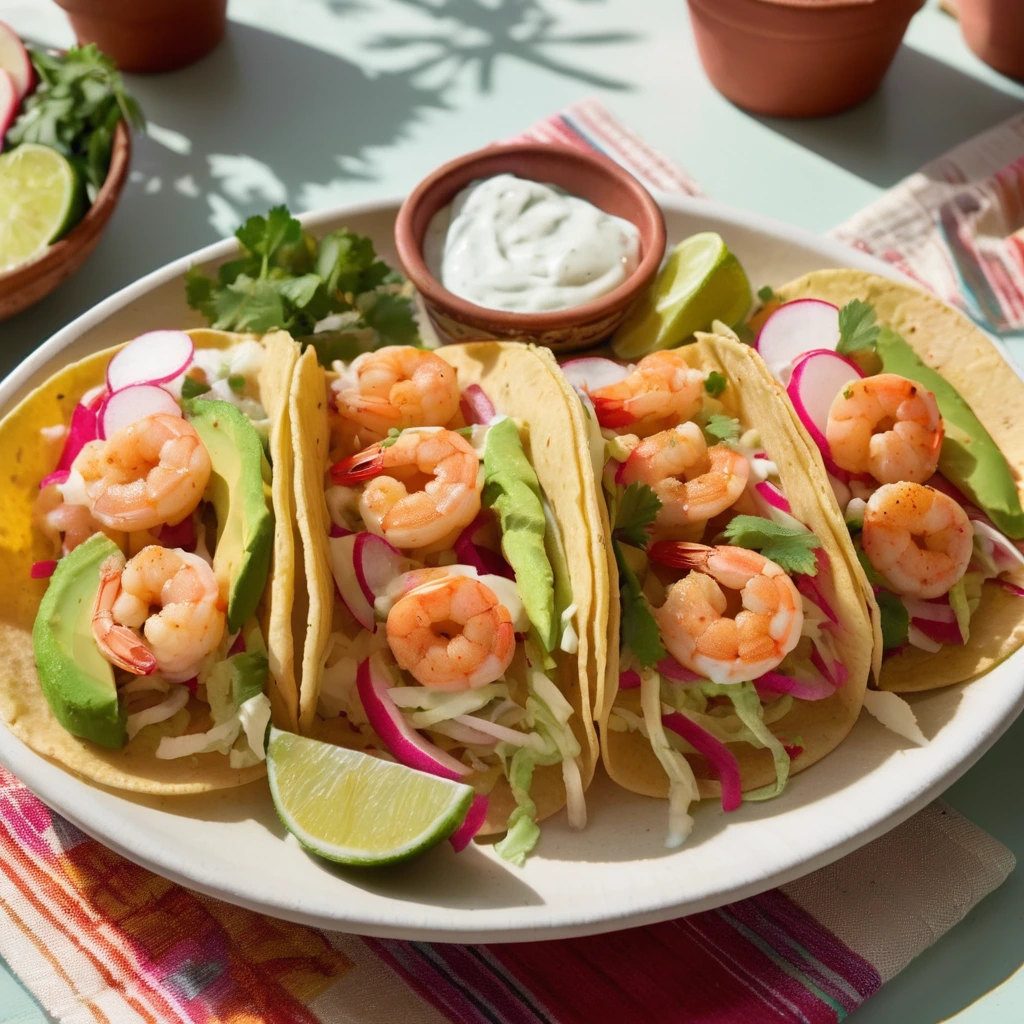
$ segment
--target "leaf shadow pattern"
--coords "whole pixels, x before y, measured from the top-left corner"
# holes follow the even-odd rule
[[[633,42],[640,38],[638,34],[626,31],[560,33],[558,20],[537,0],[500,0],[496,3],[487,3],[482,0],[398,0],[403,4],[437,20],[439,27],[434,31],[381,34],[368,40],[366,48],[376,50],[409,50],[426,47],[431,51],[409,69],[415,76],[438,75],[441,89],[447,89],[467,71],[475,72],[478,92],[489,93],[493,90],[495,68],[500,58],[517,59],[532,66],[572,78],[595,87],[612,90],[629,90],[631,84],[587,68],[563,62],[547,51],[553,46],[603,46]]]

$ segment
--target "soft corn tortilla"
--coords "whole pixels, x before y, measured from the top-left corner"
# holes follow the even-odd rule
[[[1018,492],[1024,500],[1024,382],[1002,353],[972,321],[934,296],[912,286],[857,270],[825,270],[811,273],[777,290],[783,301],[804,297],[817,298],[841,307],[856,297],[875,306],[878,323],[893,328],[915,351],[924,363],[940,372],[967,403],[1003,453],[1016,480]],[[944,646],[938,655],[912,647],[886,660],[876,675],[879,689],[902,692],[931,690],[972,679],[989,671],[1024,644],[1024,602],[993,583],[985,585],[980,609],[972,616],[969,642],[962,646]],[[852,573],[872,613],[877,663],[881,663],[882,645],[879,613],[872,588],[854,555]],[[825,499],[831,514],[841,526],[844,520],[829,487]]]
[[[556,681],[576,712],[571,725],[581,745],[580,765],[584,788],[591,782],[597,759],[597,739],[592,720],[593,690],[600,683],[593,664],[604,656],[605,636],[595,637],[595,622],[600,622],[607,597],[607,575],[596,574],[592,563],[590,534],[583,525],[593,499],[592,485],[577,456],[579,441],[576,420],[578,401],[570,403],[560,384],[555,361],[548,351],[517,343],[480,342],[442,347],[436,352],[457,369],[460,390],[473,383],[481,385],[498,410],[526,426],[525,447],[561,530],[575,604],[579,646],[576,656],[556,652]],[[328,551],[329,518],[324,497],[329,441],[329,429],[326,400],[326,375],[309,349],[300,360],[292,389],[298,517],[309,603],[300,688],[300,730],[343,744],[346,736],[335,720],[318,720],[316,711],[332,621],[334,586]],[[530,793],[537,806],[538,820],[558,812],[567,802],[560,764],[536,768]],[[506,780],[501,777],[489,795],[489,811],[482,833],[504,832],[515,802]]]
[[[822,758],[844,740],[859,715],[871,663],[871,630],[867,612],[851,571],[852,545],[846,530],[838,531],[821,497],[828,485],[821,458],[789,410],[783,391],[753,350],[729,338],[699,334],[697,342],[680,350],[692,367],[724,374],[729,384],[720,397],[727,413],[760,432],[763,447],[778,468],[782,490],[791,504],[792,514],[818,536],[831,568],[832,586],[824,593],[844,630],[835,639],[838,658],[849,669],[849,680],[828,699],[812,702],[794,701],[793,710],[770,727],[778,735],[801,738],[802,751],[792,762],[791,773],[799,772]],[[622,732],[608,728],[608,719],[617,706],[641,715],[639,690],[619,691],[619,599],[618,574],[613,562],[607,681],[604,701],[598,705],[602,755],[609,775],[626,789],[649,796],[668,797],[669,781],[648,740],[638,732]],[[776,778],[771,752],[742,743],[728,745],[739,763],[744,791],[769,784]],[[700,756],[688,757],[695,770],[702,798],[720,795],[720,787]],[[608,518],[605,510],[602,546],[610,549]]]
[[[229,768],[227,756],[216,753],[160,761],[154,756],[158,739],[141,734],[118,750],[110,750],[72,735],[57,721],[39,686],[32,641],[32,625],[49,581],[30,579],[31,563],[55,557],[43,535],[33,528],[32,512],[41,479],[52,470],[58,453],[42,440],[41,428],[68,422],[80,396],[103,381],[108,360],[122,346],[114,346],[62,369],[25,398],[0,423],[0,449],[7,454],[9,468],[0,491],[0,577],[12,583],[0,593],[0,716],[13,733],[32,749],[87,779],[113,788],[153,794],[180,795],[242,785],[265,775],[264,763],[239,770]],[[272,576],[261,610],[272,674],[270,692],[276,722],[294,722],[297,703],[290,618],[291,595],[294,585],[294,556],[289,468],[291,457],[289,430],[278,418],[286,403],[289,375],[297,347],[288,335],[280,331],[263,339],[269,352],[260,379],[261,401],[274,422],[269,443],[275,468],[273,500],[276,519]],[[196,330],[188,332],[198,348],[228,348],[242,337],[218,331]],[[187,706],[192,716],[189,732],[210,728],[207,705],[194,700]]]

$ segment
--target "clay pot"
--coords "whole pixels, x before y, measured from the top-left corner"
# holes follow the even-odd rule
[[[1020,0],[958,0],[959,17],[962,33],[969,47],[978,57],[1003,74],[1019,79],[1024,81],[1024,2]]]
[[[156,73],[174,70],[193,63],[211,51],[222,40],[225,30],[227,0],[56,0],[67,13],[79,44],[94,43],[114,60],[121,71],[140,73]]]
[[[879,87],[913,15],[922,5],[924,0],[688,0],[696,43],[705,71],[715,87],[734,103],[756,113],[787,117],[812,117],[838,113],[863,101]]]

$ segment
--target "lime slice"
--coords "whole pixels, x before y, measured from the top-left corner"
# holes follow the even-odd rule
[[[453,833],[465,818],[473,797],[473,788],[369,755],[271,728],[267,756],[269,783],[275,806],[283,823],[304,847],[324,858],[350,865],[373,865],[390,863],[414,857]]]
[[[741,321],[751,307],[752,297],[750,285],[742,266],[716,232],[702,232],[683,240],[673,249],[651,289],[639,301],[613,336],[612,347],[618,358],[632,360],[656,350],[678,346],[697,331],[708,330],[716,318],[733,327]]]
[[[58,152],[48,147],[27,142],[0,156],[0,273],[35,258],[80,218],[82,210],[82,189],[78,176],[70,163]]]

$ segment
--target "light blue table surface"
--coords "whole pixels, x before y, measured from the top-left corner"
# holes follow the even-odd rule
[[[860,108],[833,119],[791,122],[747,115],[721,98],[703,77],[683,0],[231,0],[229,38],[199,65],[173,75],[129,80],[152,123],[151,136],[137,141],[130,184],[94,257],[78,275],[36,308],[0,325],[0,371],[5,372],[21,357],[95,302],[145,272],[233,230],[244,216],[285,200],[295,212],[403,192],[444,159],[522,130],[548,113],[587,96],[599,96],[615,114],[684,167],[717,199],[822,232],[837,224],[933,156],[1024,109],[1024,87],[989,70],[965,49],[956,24],[929,1],[915,18],[881,91]],[[952,1017],[959,1024],[1002,1024],[1024,1018],[1024,869],[853,1015],[858,1024],[927,1024]],[[1019,721],[987,756],[946,794],[952,805],[1010,847],[1024,864],[1024,828],[1019,791],[1024,778],[1024,721]],[[54,45],[73,41],[64,16],[50,0],[0,0],[0,16],[25,36]],[[36,1024],[48,1019],[0,961],[0,1023]]]

